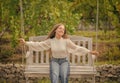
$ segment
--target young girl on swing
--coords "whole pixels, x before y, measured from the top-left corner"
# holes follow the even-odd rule
[[[90,53],[96,55],[98,55],[98,52],[96,51],[92,51],[87,49],[87,48],[76,45],[69,39],[67,35],[65,26],[64,25],[60,23],[61,24],[56,24],[51,31],[48,36],[46,40],[39,42],[27,42],[23,39],[21,37],[20,41],[21,43],[26,45],[30,47],[32,49],[36,51],[45,50],[46,50],[50,49],[52,54],[52,57],[50,63],[50,73],[51,83],[58,83],[60,77],[61,83],[68,83],[69,70],[70,66],[69,68],[69,63],[67,59],[69,51],[70,52],[74,54],[85,54]]]

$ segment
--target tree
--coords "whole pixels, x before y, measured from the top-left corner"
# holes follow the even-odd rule
[[[65,24],[67,29],[68,29],[68,33],[73,34],[78,26],[78,24],[82,22],[86,25],[95,24],[96,22],[96,0],[21,0],[23,1],[23,5],[24,23],[24,29],[26,38],[30,36],[41,35],[45,35],[50,31],[54,24],[61,22]],[[10,0],[4,1],[6,0],[0,0],[0,16],[1,14],[0,21],[0,38],[2,38],[5,33],[6,32],[7,32],[11,35],[12,33],[12,37],[11,37],[13,45],[14,47],[17,43],[16,40],[21,36],[20,33],[21,35],[20,23],[21,25],[20,16],[20,4],[19,0]],[[114,27],[120,32],[120,27],[119,29],[120,21],[120,1],[118,0],[99,0],[100,4],[99,11],[99,29],[107,31],[110,29],[112,29],[111,26]]]

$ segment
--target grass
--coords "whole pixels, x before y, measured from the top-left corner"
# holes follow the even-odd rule
[[[108,65],[119,65],[120,64],[120,60],[116,60],[110,61],[104,60],[106,61],[95,61],[95,65],[98,66],[107,64]]]

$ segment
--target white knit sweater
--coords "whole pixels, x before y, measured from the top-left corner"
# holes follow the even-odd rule
[[[71,53],[75,55],[84,55],[88,53],[89,52],[91,51],[87,49],[87,48],[76,45],[69,39],[65,39],[61,38],[61,39],[54,38],[52,39],[48,39],[44,41],[40,42],[31,42],[33,41],[26,42],[26,45],[30,47],[29,48],[35,51],[39,51],[51,49],[52,55],[52,57],[57,58],[64,58],[68,56],[68,53]]]

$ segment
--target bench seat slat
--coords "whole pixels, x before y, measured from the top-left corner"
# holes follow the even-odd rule
[[[93,73],[97,71],[91,66],[70,66],[70,72],[72,73],[73,72],[77,72],[78,74],[82,72],[85,72],[83,73],[87,72],[93,72]],[[33,66],[26,68],[25,72],[32,72],[45,73],[49,73],[49,66],[38,66],[34,67],[36,66]],[[88,73],[86,73],[86,74],[87,74]]]

